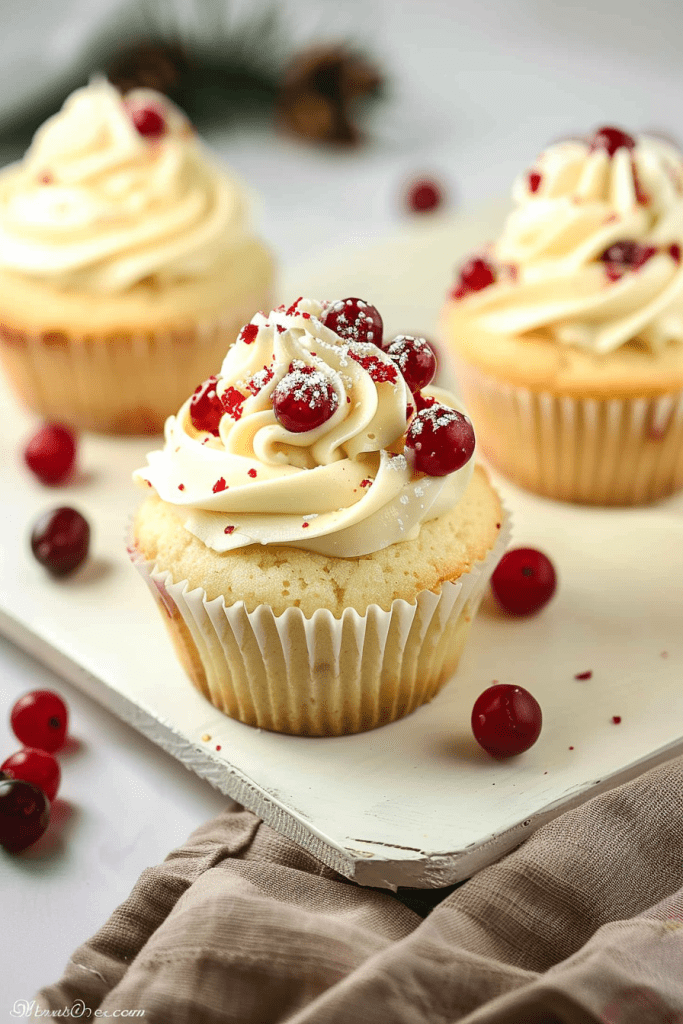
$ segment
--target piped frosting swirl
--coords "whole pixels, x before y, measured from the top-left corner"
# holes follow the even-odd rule
[[[148,467],[135,472],[135,480],[153,487],[164,501],[171,503],[186,529],[215,551],[223,552],[254,543],[287,545],[342,557],[357,557],[417,536],[421,523],[455,507],[470,480],[474,459],[448,475],[433,477],[415,471],[412,452],[404,448],[407,427],[414,410],[412,394],[394,361],[373,343],[344,340],[321,321],[326,304],[301,299],[291,307],[255,316],[228,352],[214,386],[224,411],[214,431],[197,428],[192,417],[192,397],[166,423],[164,449],[148,454]],[[294,432],[280,424],[273,409],[273,391],[291,374],[320,374],[336,397],[327,420],[309,430]],[[449,393],[433,387],[422,392],[461,412],[462,408]]]

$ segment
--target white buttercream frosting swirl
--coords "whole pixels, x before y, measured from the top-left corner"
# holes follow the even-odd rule
[[[159,283],[200,277],[238,248],[245,237],[245,204],[241,188],[213,161],[184,115],[163,95],[148,89],[133,90],[124,97],[105,80],[99,79],[71,94],[60,111],[39,129],[23,160],[0,174],[0,268],[50,282],[56,286],[112,295],[149,278]],[[149,105],[163,117],[164,132],[157,136],[144,136],[136,129],[130,111]]]
[[[342,557],[357,557],[418,535],[421,523],[442,514],[457,504],[471,477],[474,459],[452,474],[436,478],[415,472],[411,451],[402,449],[414,399],[403,377],[386,353],[372,344],[345,341],[321,322],[324,303],[300,299],[293,307],[255,316],[228,352],[214,387],[227,410],[218,421],[217,434],[196,428],[191,417],[191,397],[166,423],[164,449],[148,454],[148,466],[135,472],[136,482],[152,486],[163,500],[172,504],[186,529],[218,553],[251,544],[281,544]],[[272,392],[287,374],[303,368],[304,375],[315,371],[323,376],[336,396],[333,412],[325,422],[309,430],[290,432],[278,420],[273,409]],[[422,390],[445,405],[464,411],[449,393],[435,388]]]
[[[489,250],[493,265],[499,269],[495,283],[460,299],[466,312],[486,331],[519,334],[540,330],[557,341],[605,354],[636,338],[655,351],[672,342],[683,342],[683,265],[680,257],[683,246],[683,157],[672,145],[655,138],[640,136],[632,149],[622,145],[610,156],[607,150],[576,139],[560,142],[542,153],[532,171],[518,177],[513,190],[515,208],[508,218],[502,235]],[[627,264],[612,264],[601,257],[617,242],[636,242],[644,259]]]

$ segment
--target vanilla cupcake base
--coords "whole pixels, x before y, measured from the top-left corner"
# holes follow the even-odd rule
[[[186,400],[188,391],[210,376],[221,363],[226,351],[250,316],[255,303],[268,307],[270,295],[249,298],[235,314],[176,329],[113,332],[72,335],[65,331],[34,332],[0,325],[0,361],[14,390],[27,407],[46,420],[62,422],[77,429],[114,434],[153,434],[161,432],[166,418]]]
[[[683,391],[677,390],[647,398],[581,398],[507,384],[457,359],[455,370],[469,414],[476,429],[478,445],[491,464],[520,486],[544,496],[570,502],[609,506],[629,506],[646,504],[667,496],[683,488]]]
[[[483,558],[476,558],[455,580],[443,580],[437,588],[419,591],[413,600],[393,599],[385,610],[377,604],[369,604],[362,613],[348,606],[337,616],[323,607],[306,616],[300,607],[289,607],[277,614],[269,604],[260,604],[249,611],[243,600],[228,604],[222,594],[210,600],[204,587],[192,587],[187,580],[174,580],[172,573],[146,558],[134,538],[129,549],[135,565],[140,570],[157,602],[181,663],[195,686],[216,708],[246,724],[279,732],[311,736],[336,736],[368,730],[401,718],[432,699],[455,672],[474,617],[487,584],[509,541],[509,523],[484,473],[478,469],[468,507],[471,516],[487,501],[494,521],[486,527],[496,536]]]

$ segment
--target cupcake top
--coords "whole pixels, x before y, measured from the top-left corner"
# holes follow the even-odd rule
[[[221,552],[252,544],[281,544],[341,557],[357,557],[418,536],[420,524],[455,507],[471,478],[475,442],[471,424],[452,394],[427,386],[437,364],[425,340],[400,336],[383,347],[382,320],[376,309],[362,300],[350,298],[331,303],[300,299],[291,306],[255,316],[229,350],[218,375],[204,382],[165,425],[165,447],[148,455],[148,466],[133,474],[137,482],[154,488],[161,499],[171,505],[186,529],[214,551]]]
[[[243,191],[210,157],[184,115],[164,95],[143,88],[123,96],[105,80],[97,80],[70,95],[61,111],[41,126],[23,160],[0,174],[0,268],[61,289],[115,295],[143,282],[160,285],[202,277],[244,242],[246,231]]]
[[[683,340],[683,158],[672,144],[644,136],[634,138],[617,128],[607,127],[597,130],[589,140],[564,140],[544,150],[531,170],[518,177],[513,189],[515,208],[507,220],[501,237],[482,255],[471,259],[462,269],[452,297],[484,331],[519,335],[530,331],[597,353],[608,353],[634,340],[653,351]]]

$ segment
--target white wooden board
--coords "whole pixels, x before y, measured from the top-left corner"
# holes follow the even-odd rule
[[[66,488],[46,489],[21,464],[21,446],[35,423],[1,391],[0,484],[3,506],[0,540],[0,629],[194,770],[344,874],[366,885],[434,887],[463,879],[511,849],[543,821],[683,750],[683,500],[679,497],[647,510],[591,510],[557,504],[529,496],[496,478],[515,521],[514,542],[539,546],[555,560],[561,581],[556,599],[536,618],[510,621],[487,602],[475,623],[471,641],[457,676],[432,703],[402,721],[362,735],[335,739],[303,739],[257,731],[220,715],[189,685],[175,659],[157,609],[126,554],[123,534],[139,496],[129,482],[132,470],[143,463],[150,441],[83,437],[80,478]],[[343,253],[327,266],[302,267],[283,282],[282,296],[359,294],[378,305],[390,330],[433,332],[439,303],[460,255],[494,232],[502,209],[493,207],[474,217],[422,222],[371,251]],[[495,680],[523,685],[534,693],[544,710],[544,728],[537,745],[523,756],[501,764],[488,757],[472,739],[468,723],[474,698]],[[93,526],[92,558],[74,577],[55,582],[33,559],[28,548],[29,527],[42,509],[66,503],[81,509]],[[576,673],[592,670],[591,680],[576,681]]]

